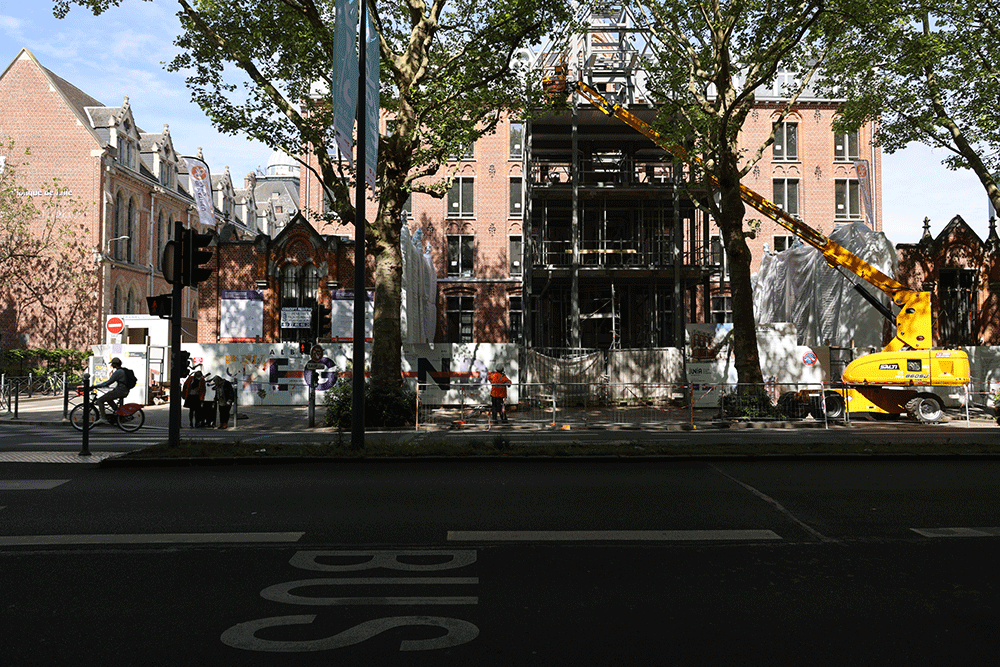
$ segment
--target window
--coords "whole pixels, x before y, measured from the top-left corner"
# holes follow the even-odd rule
[[[710,240],[710,263],[721,268],[723,278],[727,275],[726,257],[724,245],[720,236],[712,236]]]
[[[293,264],[286,264],[280,273],[281,308],[311,308],[311,312],[309,328],[281,328],[281,341],[299,341],[314,340],[319,334],[318,329],[320,317],[318,305],[319,287],[319,272],[316,266],[312,264],[308,264],[303,267],[299,267]]]
[[[468,343],[473,342],[473,296],[448,296],[446,302],[447,309],[448,343]]]
[[[121,314],[124,313],[125,304],[120,286],[115,286],[113,294],[112,307],[112,311],[117,314]]]
[[[979,288],[976,269],[941,268],[939,272],[940,279],[937,288],[940,305],[939,314],[937,318],[939,329],[939,344],[945,346],[961,346],[976,345],[978,322],[977,296]]]
[[[456,177],[453,182],[447,196],[447,204],[448,206],[447,217],[474,217],[474,212],[473,202],[474,200],[474,180],[469,177]]]
[[[851,179],[839,179],[835,181],[835,218],[842,219],[860,219],[860,201],[859,184],[857,180]]]
[[[474,236],[467,235],[448,236],[448,260],[447,275],[454,277],[472,277],[474,269],[474,253],[475,249]]]
[[[512,343],[520,343],[522,328],[522,298],[519,296],[511,296],[509,299],[509,318],[508,341]]]
[[[777,129],[773,145],[773,159],[776,161],[793,161],[798,160],[797,145],[797,123],[782,122]]]
[[[510,276],[516,276],[522,275],[523,270],[522,265],[522,236],[510,236]]]
[[[165,242],[165,225],[163,213],[161,210],[158,215],[156,227],[156,242],[155,249],[156,254],[154,261],[156,269],[162,271],[162,254]]]
[[[523,217],[522,198],[522,179],[519,177],[512,177],[510,180],[510,201],[509,216],[513,218],[519,218]]]
[[[138,297],[136,293],[134,288],[130,288],[127,297],[126,309],[125,312],[129,314],[135,314],[139,312],[138,307]]]
[[[120,191],[115,197],[115,201],[113,225],[113,233],[112,240],[107,241],[111,246],[110,253],[113,258],[118,260],[122,259],[121,245],[118,240],[125,234],[126,225],[125,214],[125,205],[123,196]]]
[[[524,122],[511,122],[509,135],[510,147],[509,157],[513,160],[520,160],[523,155]]]
[[[474,159],[474,141],[459,147],[449,158],[453,161],[466,161]]]
[[[716,324],[725,323],[732,323],[732,297],[727,295],[711,296],[712,320]]]
[[[773,238],[773,244],[774,252],[778,253],[791,248],[795,241],[795,237],[792,235],[775,235]]]
[[[859,132],[856,130],[848,133],[838,134],[834,134],[834,157],[836,161],[851,161],[859,158]]]
[[[790,215],[795,216],[799,216],[798,189],[799,184],[797,179],[775,179],[773,182],[773,201],[784,211]]]
[[[125,233],[128,238],[123,240],[126,250],[126,261],[133,263],[137,260],[134,253],[136,235],[136,222],[137,212],[134,198],[130,198],[128,206],[127,231]]]

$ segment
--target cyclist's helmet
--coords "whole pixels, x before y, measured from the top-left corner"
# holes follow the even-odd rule
[[[115,357],[110,360],[110,365],[114,367],[119,367],[123,364],[119,357]]]

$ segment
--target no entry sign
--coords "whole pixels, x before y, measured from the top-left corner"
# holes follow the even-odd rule
[[[119,317],[112,317],[107,320],[106,327],[108,331],[112,334],[118,334],[122,332],[124,328],[124,324],[123,320]]]

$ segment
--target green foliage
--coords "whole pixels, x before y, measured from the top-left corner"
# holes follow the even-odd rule
[[[365,383],[365,427],[396,427],[413,425],[416,413],[416,394],[405,386],[373,381]],[[351,380],[339,380],[332,389],[327,391],[324,397],[325,415],[325,424],[343,429],[350,429],[352,424],[353,384]]]
[[[26,375],[30,373],[37,375],[51,373],[59,375],[65,372],[69,382],[78,382],[81,378],[87,362],[93,352],[70,349],[17,348],[4,351],[3,360],[4,372],[10,375]]]
[[[852,130],[867,122],[877,121],[876,142],[889,154],[915,141],[946,150],[943,163],[951,169],[971,169],[979,178],[991,199],[1000,209],[1000,195],[994,175],[1000,170],[1000,115],[995,111],[1000,94],[1000,26],[995,3],[947,0],[930,4],[916,0],[874,0],[863,3],[845,3],[850,29],[850,46],[832,54],[825,68],[823,84],[825,91],[845,100],[837,131]]]

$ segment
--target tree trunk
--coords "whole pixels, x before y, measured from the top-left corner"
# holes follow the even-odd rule
[[[401,317],[402,255],[400,245],[401,221],[392,219],[388,212],[382,209],[377,220],[373,224],[368,239],[371,244],[374,236],[374,247],[369,249],[375,260],[375,293],[371,376],[374,381],[398,385],[401,381],[402,356],[401,349]]]
[[[751,280],[751,253],[747,245],[743,229],[745,206],[740,196],[739,185],[740,181],[736,158],[732,156],[723,160],[719,179],[721,194],[721,216],[717,221],[726,248],[732,304],[733,332],[733,346],[739,384],[763,385],[763,381],[757,344]]]

